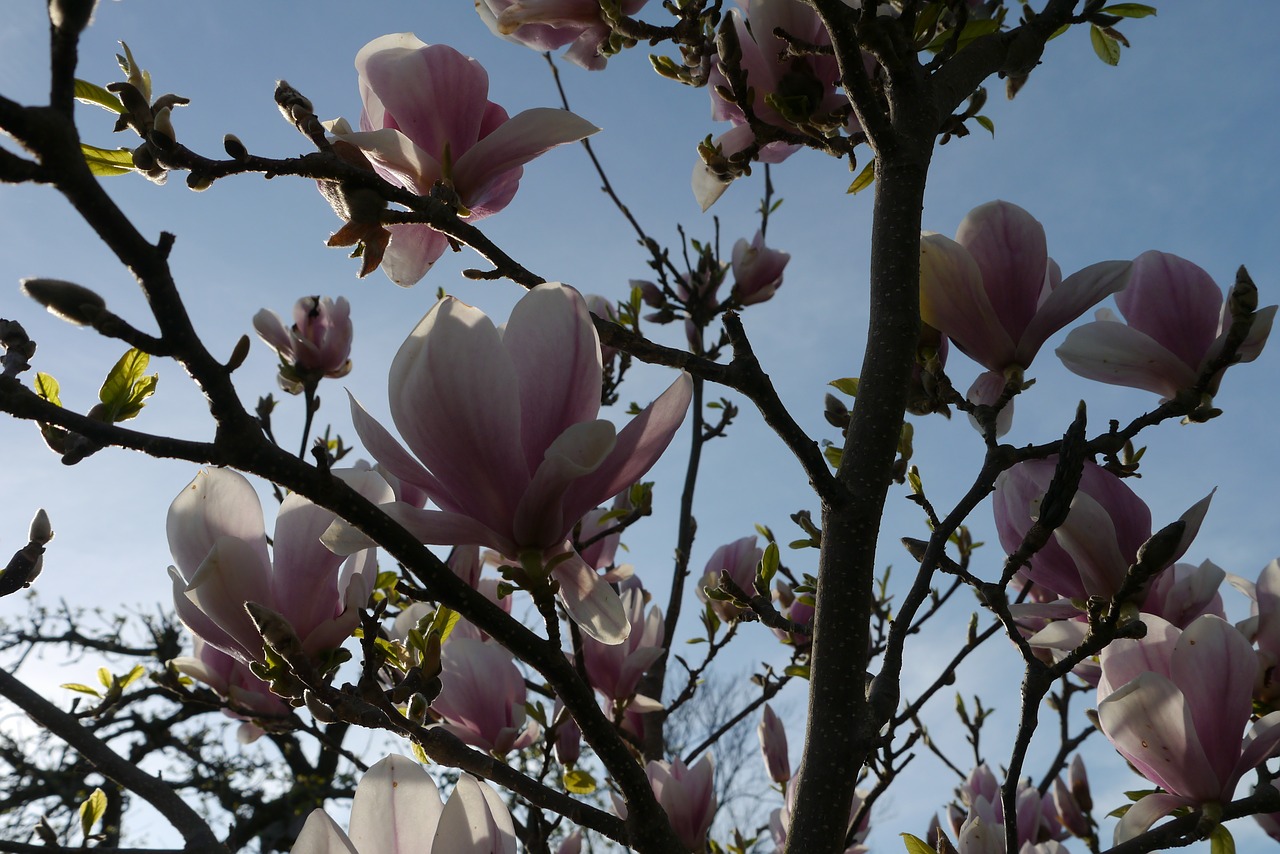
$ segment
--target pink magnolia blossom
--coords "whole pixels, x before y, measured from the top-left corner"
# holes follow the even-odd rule
[[[763,756],[770,779],[779,784],[784,784],[792,777],[785,726],[780,719],[766,702],[757,731]]]
[[[1259,719],[1246,735],[1241,736],[1252,715],[1252,694],[1259,664],[1249,641],[1225,620],[1209,615],[1198,618],[1184,631],[1155,616],[1142,615],[1148,633],[1140,640],[1118,639],[1101,653],[1102,678],[1098,686],[1098,713],[1101,730],[1121,754],[1140,773],[1165,791],[1148,795],[1132,805],[1115,829],[1116,844],[1136,836],[1179,807],[1195,807],[1229,802],[1241,777],[1266,759],[1280,742],[1280,711]]]
[[[750,244],[744,239],[739,239],[732,248],[731,265],[734,277],[733,295],[743,306],[764,302],[771,298],[782,283],[784,270],[791,257],[788,253],[768,248],[764,243],[764,235],[758,231]]]
[[[269,557],[261,506],[254,489],[244,477],[229,470],[212,468],[201,471],[172,503],[167,520],[168,541],[176,566],[170,568],[177,613],[190,630],[209,644],[247,663],[263,660],[263,639],[243,607],[248,601],[264,605],[286,618],[308,653],[319,653],[340,646],[359,622],[359,613],[371,591],[374,569],[373,550],[358,552],[345,561],[324,547],[318,538],[337,517],[294,492],[284,499],[277,516],[272,553]],[[373,472],[350,470],[333,473],[374,503],[389,501],[392,493],[386,482]]]
[[[527,718],[525,706],[527,691],[523,676],[515,664],[512,654],[497,644],[451,635],[441,651],[441,692],[430,708],[443,718],[442,726],[467,743],[499,756],[531,744],[539,731],[537,721]]]
[[[776,852],[782,852],[785,848],[792,815],[795,809],[795,801],[800,778],[798,772],[786,785],[784,802],[782,807],[771,812],[769,822],[770,834],[776,846]],[[869,815],[865,815],[854,836],[854,844],[844,850],[843,854],[866,854],[870,849],[864,843],[869,830]],[[848,827],[853,830],[853,824],[868,793],[862,790],[856,790],[850,808]]]
[[[610,26],[603,20],[599,0],[476,0],[475,6],[482,19],[494,34],[541,52],[553,51],[567,44],[571,45],[564,58],[587,70],[602,70],[608,61],[602,51],[612,33]],[[617,5],[624,16],[634,16],[648,0],[621,0]]]
[[[743,613],[743,609],[729,601],[709,597],[705,591],[709,588],[715,590],[721,585],[721,572],[728,573],[730,579],[747,595],[754,593],[756,572],[764,551],[758,547],[755,534],[721,546],[714,551],[705,568],[704,573],[698,585],[697,594],[702,601],[709,602],[712,609],[725,623],[735,619]]]
[[[506,208],[517,190],[523,165],[555,146],[580,140],[599,129],[565,109],[537,108],[510,117],[502,107],[488,100],[488,75],[479,63],[444,45],[426,45],[410,33],[381,36],[364,46],[355,57],[363,106],[358,133],[343,133],[335,126],[335,137],[361,149],[374,167],[385,179],[423,196],[441,181],[457,194],[460,215],[472,222]],[[391,239],[381,266],[395,283],[406,287],[419,281],[449,245],[446,236],[422,224],[390,225]]]
[[[1269,709],[1280,709],[1280,559],[1270,561],[1259,575],[1256,584],[1236,576],[1230,576],[1231,584],[1252,599],[1252,616],[1238,625],[1239,630],[1256,646],[1259,663],[1258,677],[1254,690],[1254,699]]]
[[[442,805],[437,785],[419,765],[406,757],[391,754],[371,767],[360,780],[353,799],[348,832],[344,832],[322,809],[315,809],[309,816],[290,854],[465,854],[517,854],[514,824],[501,798],[489,785],[463,773],[447,803]]]
[[[269,684],[257,678],[243,662],[211,646],[198,636],[193,636],[193,654],[172,659],[170,663],[179,672],[203,682],[225,699],[233,707],[222,710],[230,717],[245,721],[237,730],[237,740],[243,744],[251,743],[261,736],[264,730],[252,721],[258,718],[277,718],[291,715],[292,710],[289,704],[271,691]]]
[[[1043,226],[1024,210],[1008,202],[994,201],[975,208],[962,220],[954,240],[927,231],[921,238],[920,310],[923,321],[946,335],[967,355],[991,371],[1002,374],[1009,368],[1028,368],[1045,340],[1110,294],[1124,288],[1129,276],[1130,262],[1108,261],[1091,265],[1063,280],[1058,266],[1049,258]]]
[[[999,781],[984,762],[974,769],[958,789],[963,808],[948,810],[960,854],[1005,854],[1005,820]],[[1053,843],[1067,835],[1060,822],[1051,795],[1042,796],[1026,777],[1018,781],[1015,802],[1019,854],[1048,854],[1062,849],[1053,847]]]
[[[1089,323],[1071,332],[1056,352],[1069,370],[1090,379],[1152,391],[1167,399],[1194,385],[1205,364],[1221,352],[1232,318],[1222,293],[1209,274],[1192,262],[1168,253],[1149,251],[1135,259],[1130,284],[1116,296],[1116,302],[1127,323],[1120,323],[1110,318]],[[1278,307],[1272,306],[1257,311],[1249,332],[1238,352],[1240,361],[1252,361],[1260,354],[1269,334]],[[1222,372],[1213,378],[1209,392],[1215,392]]]
[[[640,678],[666,651],[662,645],[665,625],[661,609],[655,605],[645,614],[645,591],[640,586],[631,586],[621,592],[621,599],[633,631],[621,644],[604,644],[588,636],[582,638],[582,648],[585,668],[591,685],[611,702],[624,701],[635,696]]]
[[[1150,509],[1121,479],[1087,460],[1066,521],[1056,529],[1049,542],[1031,558],[1029,570],[1023,572],[1035,584],[1068,599],[1084,599],[1094,595],[1110,598],[1118,591],[1141,545],[1152,536]],[[1058,458],[1022,462],[1001,474],[996,483],[994,499],[995,520],[1002,548],[1011,553],[1017,548],[1039,514],[1039,505],[1051,481]],[[1181,518],[1187,526],[1169,563],[1181,557],[1197,533],[1212,495],[1194,504]]]
[[[706,845],[706,837],[718,807],[718,801],[713,788],[714,764],[711,754],[707,753],[689,768],[678,757],[671,762],[652,760],[647,763],[646,772],[655,797],[666,813],[676,835],[689,852],[702,852]],[[627,811],[625,804],[617,795],[613,795],[615,809],[622,818],[626,819]]]
[[[253,317],[253,324],[260,337],[278,354],[281,364],[278,381],[282,389],[291,394],[299,394],[306,384],[318,382],[321,377],[341,378],[351,371],[350,354],[353,332],[348,301],[341,296],[335,301],[327,297],[311,296],[299,299],[294,308],[294,324],[287,329],[276,313],[266,309],[261,310]]]
[[[441,510],[423,510],[396,502],[384,508],[426,544],[482,544],[512,561],[541,563],[560,585],[561,598],[573,619],[589,634],[607,643],[620,643],[630,630],[620,598],[572,548],[568,535],[586,513],[632,484],[656,462],[684,418],[692,393],[692,380],[684,374],[619,433],[609,421],[599,420],[601,367],[598,339],[581,295],[567,286],[550,282],[532,289],[517,304],[502,332],[481,311],[448,296],[436,304],[400,348],[390,373],[391,414],[412,455],[352,399],[353,424],[369,452],[397,477],[423,489]],[[333,549],[347,552],[370,545],[360,532],[338,525],[325,538]]]
[[[796,594],[789,583],[778,580],[772,596],[781,614],[795,624],[806,627],[811,625],[815,612],[811,593]],[[775,628],[774,633],[785,643],[800,647],[808,646],[811,642],[811,633],[786,632]]]

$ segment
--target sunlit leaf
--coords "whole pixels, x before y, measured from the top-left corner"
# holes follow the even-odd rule
[[[873,157],[861,170],[847,189],[847,194],[856,194],[870,186],[874,182],[875,174],[875,160]]]
[[[59,407],[63,406],[60,399],[60,388],[58,383],[55,378],[48,374],[41,372],[37,372],[35,379],[34,386],[36,393],[43,399]]]
[[[97,85],[84,80],[76,79],[74,85],[74,95],[75,99],[87,104],[95,104],[109,111],[119,114],[124,113],[124,108],[119,98],[112,93]]]
[[[566,790],[572,793],[585,795],[593,793],[597,788],[597,783],[589,773],[580,769],[573,769],[564,771],[563,780]]]
[[[99,176],[110,176],[123,174],[134,171],[133,158],[132,152],[127,149],[106,149],[82,143],[81,149],[92,174]]]
[[[908,854],[936,854],[935,850],[924,841],[912,834],[908,833],[901,834],[905,843]]]
[[[1090,35],[1093,48],[1098,57],[1108,65],[1115,66],[1119,64],[1121,49],[1119,43],[1096,25],[1090,25]]]
[[[96,689],[80,683],[63,683],[60,687],[69,690],[97,697],[101,697],[100,692]]]
[[[87,838],[90,834],[94,826],[105,814],[107,806],[107,796],[101,788],[96,788],[79,807],[79,812],[82,834]]]
[[[1137,3],[1118,3],[1103,8],[1099,11],[1104,14],[1108,14],[1128,18],[1141,18],[1157,15],[1157,8],[1148,5]]]

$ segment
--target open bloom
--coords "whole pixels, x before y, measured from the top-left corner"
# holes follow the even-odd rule
[[[599,129],[565,109],[537,108],[510,117],[502,107],[488,100],[488,76],[481,64],[446,45],[427,45],[410,33],[386,35],[367,43],[355,57],[364,108],[360,120],[361,132],[334,134],[340,139],[363,150],[375,170],[388,180],[422,196],[442,181],[457,195],[460,215],[472,222],[506,208],[517,190],[523,165],[555,146],[580,140]],[[390,225],[391,239],[382,266],[391,279],[404,287],[420,280],[448,246],[447,238],[424,224]]]
[[[1231,576],[1231,583],[1252,600],[1252,616],[1237,626],[1256,646],[1259,663],[1259,671],[1253,699],[1270,709],[1280,708],[1280,559],[1270,561],[1261,572],[1255,584],[1237,576]]]
[[[1043,226],[1022,208],[1004,201],[993,201],[975,208],[962,220],[954,240],[927,231],[921,238],[920,308],[923,321],[949,337],[964,353],[992,372],[1003,373],[1007,368],[1027,368],[1047,338],[1112,293],[1124,288],[1129,276],[1130,262],[1110,261],[1093,264],[1063,280],[1058,266],[1049,258]]]
[[[661,609],[654,605],[645,617],[645,591],[637,585],[623,590],[621,596],[632,630],[626,641],[620,644],[603,644],[588,636],[583,638],[584,665],[591,685],[610,701],[624,701],[635,695],[642,675],[664,654],[665,649],[662,645],[665,623]]]
[[[190,630],[208,643],[247,664],[263,657],[263,638],[245,610],[247,601],[263,605],[285,617],[307,653],[318,653],[338,647],[353,632],[371,590],[374,569],[373,550],[356,553],[345,562],[322,545],[319,537],[337,517],[294,492],[285,498],[277,515],[272,555],[268,555],[262,509],[255,490],[243,476],[225,469],[212,468],[201,471],[173,502],[168,513],[167,528],[169,544],[176,566],[170,568],[177,613]],[[346,470],[333,473],[374,503],[391,500],[390,486],[371,471]]]
[[[1266,759],[1280,742],[1280,711],[1259,719],[1242,739],[1242,733],[1252,714],[1251,698],[1259,663],[1248,640],[1228,622],[1212,615],[1201,616],[1183,631],[1156,616],[1142,615],[1148,633],[1140,640],[1117,640],[1101,653],[1102,678],[1098,686],[1099,725],[1108,739],[1139,773],[1165,791],[1145,796],[1130,808],[1115,830],[1117,844],[1147,830],[1153,823],[1179,807],[1229,802],[1241,777]]]
[[[405,757],[391,754],[371,767],[359,781],[352,804],[349,830],[345,833],[321,808],[311,812],[290,854],[478,854],[517,854],[514,824],[500,796],[486,784],[465,773],[459,777],[456,788],[446,804],[442,805],[436,784],[418,764]]]
[[[689,768],[678,757],[671,762],[651,760],[647,763],[646,773],[656,799],[668,816],[675,834],[689,852],[704,851],[706,844],[706,837],[719,804],[713,788],[714,764],[710,752],[706,754]],[[624,820],[627,815],[626,805],[614,794],[614,808]]]
[[[224,709],[224,714],[245,721],[237,730],[237,740],[243,744],[252,743],[265,732],[250,720],[260,716],[266,718],[289,716],[292,710],[289,704],[271,691],[269,684],[257,678],[243,662],[211,646],[198,636],[194,636],[192,655],[172,659],[170,663],[180,672],[204,683],[229,702],[233,708]]]
[[[293,310],[294,324],[287,329],[278,315],[267,309],[260,310],[253,318],[253,324],[260,337],[278,354],[281,364],[278,380],[282,389],[291,394],[299,394],[307,382],[317,382],[321,377],[340,378],[351,371],[350,353],[353,334],[349,303],[341,296],[335,301],[327,297],[309,296],[298,300]]]
[[[356,429],[369,452],[397,477],[424,490],[440,510],[422,510],[398,503],[385,508],[426,544],[481,544],[514,561],[541,561],[559,584],[563,603],[584,631],[607,643],[621,643],[630,629],[619,597],[572,548],[568,538],[574,526],[589,511],[631,485],[657,461],[685,416],[693,386],[685,374],[618,433],[610,422],[598,419],[602,371],[598,339],[582,297],[570,287],[552,283],[533,288],[517,303],[504,330],[499,330],[482,312],[449,296],[436,304],[400,348],[390,372],[390,414],[412,455],[353,400],[352,413]],[[358,533],[346,528],[326,538],[333,548],[344,552],[369,545]]]
[[[697,589],[697,595],[703,602],[708,602],[719,618],[727,623],[743,613],[743,609],[729,601],[708,596],[707,589],[715,590],[721,586],[721,574],[726,573],[742,592],[748,595],[754,594],[756,572],[764,551],[758,547],[755,534],[718,547],[709,559]]]
[[[790,258],[790,253],[769,249],[764,243],[763,233],[758,232],[749,244],[745,239],[739,239],[732,248],[731,265],[734,277],[733,294],[743,306],[768,301],[782,284],[784,270]]]
[[[601,51],[613,32],[604,20],[598,0],[475,0],[476,10],[493,33],[541,52],[553,51],[568,44],[569,48],[564,58],[587,70],[602,70],[608,61]],[[623,15],[635,15],[648,0],[621,0],[617,5]]]
[[[1068,599],[1084,599],[1094,595],[1110,598],[1118,591],[1139,549],[1152,535],[1150,508],[1119,478],[1092,462],[1085,462],[1078,490],[1070,503],[1070,512],[1047,543],[1031,559],[1026,576],[1037,585]],[[1010,553],[1017,549],[1039,514],[1039,506],[1052,479],[1057,457],[1020,463],[1000,475],[996,483],[994,501],[995,520],[1002,547]],[[1194,538],[1209,506],[1211,495],[1194,504],[1181,518],[1187,525],[1169,561],[1170,565],[1181,557]]]
[[[1135,259],[1130,284],[1116,296],[1116,303],[1126,322],[1120,323],[1109,317],[1074,329],[1056,352],[1068,369],[1089,379],[1152,391],[1167,399],[1194,385],[1206,363],[1221,352],[1232,320],[1229,304],[1207,272],[1188,260],[1166,253],[1150,250]],[[1272,306],[1256,311],[1249,332],[1238,351],[1240,361],[1252,361],[1260,354],[1269,334],[1278,307]],[[1212,381],[1211,393],[1215,391],[1221,372]]]
[[[441,651],[441,693],[432,704],[432,709],[444,719],[442,726],[466,742],[501,757],[511,750],[526,747],[536,738],[539,728],[537,722],[526,717],[526,684],[510,653],[499,645],[469,638],[451,636]]]

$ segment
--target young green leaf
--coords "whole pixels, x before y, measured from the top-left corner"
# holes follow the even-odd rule
[[[1229,829],[1223,825],[1217,825],[1210,834],[1211,848],[1210,850],[1211,854],[1236,854],[1236,848],[1233,837]]]
[[[113,423],[131,419],[140,413],[147,398],[154,394],[158,378],[155,374],[148,376],[144,373],[149,363],[149,355],[134,348],[126,352],[110,371],[99,392],[99,399],[104,404],[109,421]]]
[[[96,689],[80,683],[64,683],[59,687],[69,690],[89,695],[95,697],[101,697],[100,692]]]
[[[101,788],[96,788],[79,807],[79,813],[82,833],[85,838],[89,837],[94,826],[105,814],[107,806],[107,796]]]
[[[845,193],[849,194],[856,194],[870,186],[874,182],[875,174],[875,161],[873,157],[858,174]]]
[[[859,378],[855,377],[849,377],[847,378],[842,378],[831,381],[828,384],[845,394],[856,397],[859,389]]]
[[[58,382],[51,375],[41,372],[37,372],[34,384],[34,388],[39,397],[57,406],[61,407],[60,395],[60,388]]]
[[[1119,43],[1096,25],[1090,25],[1090,35],[1093,48],[1100,59],[1109,65],[1115,66],[1119,63],[1121,49]]]
[[[995,126],[993,121],[985,115],[978,115],[974,117],[976,122],[990,133],[994,139],[995,134]]]
[[[74,95],[75,99],[84,103],[95,104],[109,111],[119,114],[124,113],[124,108],[119,98],[112,93],[97,85],[84,80],[76,79],[74,85]]]
[[[570,793],[586,795],[593,793],[597,788],[597,783],[589,773],[581,769],[565,770],[563,777],[564,786]]]
[[[132,152],[127,149],[106,149],[81,143],[81,149],[92,174],[99,176],[110,176],[123,174],[134,171],[133,158]]]
[[[1157,8],[1148,5],[1137,3],[1117,3],[1103,8],[1099,11],[1104,14],[1108,14],[1128,18],[1141,18],[1157,15]]]
[[[910,833],[902,833],[901,835],[904,841],[908,854],[935,854],[935,850],[923,840]]]

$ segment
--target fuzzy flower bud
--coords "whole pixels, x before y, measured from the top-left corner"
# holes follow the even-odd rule
[[[30,278],[22,281],[21,286],[23,293],[42,305],[51,313],[68,322],[81,326],[93,324],[105,309],[105,300],[95,292],[78,284],[56,279]]]

